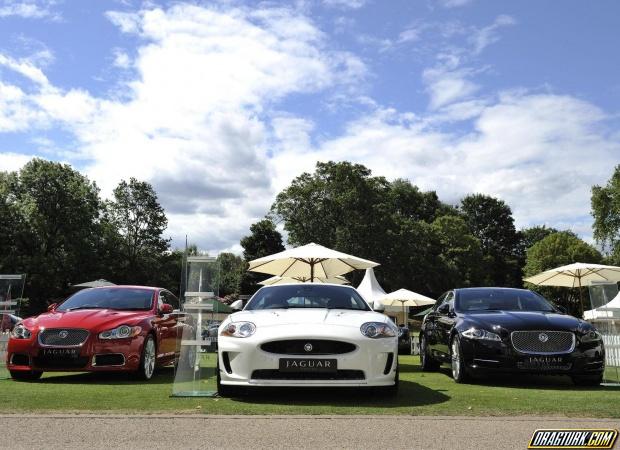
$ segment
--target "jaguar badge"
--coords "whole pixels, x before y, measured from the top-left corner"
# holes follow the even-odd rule
[[[63,339],[67,338],[68,334],[68,331],[64,330],[63,330],[59,332],[58,336]]]
[[[539,341],[543,343],[547,342],[549,339],[548,335],[544,333],[540,333],[538,336]]]
[[[311,352],[313,348],[312,344],[310,343],[306,343],[304,346],[304,350],[307,352]]]

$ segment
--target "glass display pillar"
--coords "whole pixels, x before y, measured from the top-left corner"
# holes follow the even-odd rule
[[[172,397],[208,397],[217,395],[216,385],[217,347],[217,327],[215,315],[221,309],[218,298],[219,288],[219,265],[215,257],[199,256],[192,256],[187,258],[184,270],[185,290],[182,294],[182,301],[180,319],[183,323],[180,356],[175,372]]]
[[[25,284],[25,274],[0,274],[0,379],[9,378],[9,374],[6,368],[7,346],[10,332],[14,324],[11,316],[18,316],[20,312],[20,306]]]

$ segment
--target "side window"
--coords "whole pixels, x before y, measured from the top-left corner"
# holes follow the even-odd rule
[[[158,310],[161,310],[163,304],[166,303],[167,303],[167,299],[166,292],[164,291],[160,291],[159,294],[158,298],[158,302],[157,306]]]
[[[180,304],[178,298],[173,294],[167,291],[166,292],[166,303],[170,304],[173,308],[175,310],[179,310],[180,308]]]
[[[451,292],[446,292],[439,297],[435,304],[433,308],[434,311],[436,311],[446,298]]]

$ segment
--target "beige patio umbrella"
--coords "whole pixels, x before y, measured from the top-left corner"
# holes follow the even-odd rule
[[[531,277],[524,278],[524,281],[538,285],[578,288],[579,292],[582,311],[585,311],[582,291],[581,287],[593,281],[605,281],[616,282],[620,281],[620,267],[603,265],[590,263],[574,263],[545,271]]]
[[[299,278],[312,281],[316,278],[329,278],[347,273],[355,270],[378,266],[378,263],[336,251],[314,243],[295,248],[254,260],[249,263],[249,271],[265,273],[282,277]]]
[[[258,284],[265,285],[275,285],[282,284],[299,283],[303,283],[310,282],[310,279],[305,279],[301,277],[284,277],[274,276],[263,281]],[[319,283],[340,284],[338,285],[348,284],[349,282],[345,277],[341,276],[337,276],[328,278],[316,277],[314,279],[314,283]]]
[[[403,313],[406,321],[406,312],[405,307],[431,305],[436,303],[436,300],[417,293],[406,289],[400,289],[386,295],[380,299],[381,303],[387,306],[392,306],[401,305],[403,309]]]

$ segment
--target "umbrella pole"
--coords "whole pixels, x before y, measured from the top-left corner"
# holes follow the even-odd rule
[[[310,281],[313,282],[314,280],[314,264],[315,264],[312,260],[310,263],[311,270],[311,274]]]
[[[581,281],[581,276],[579,276],[578,279],[579,287],[579,291],[580,301],[582,308],[582,317],[586,316],[585,315],[585,308],[583,298],[582,288]]]

